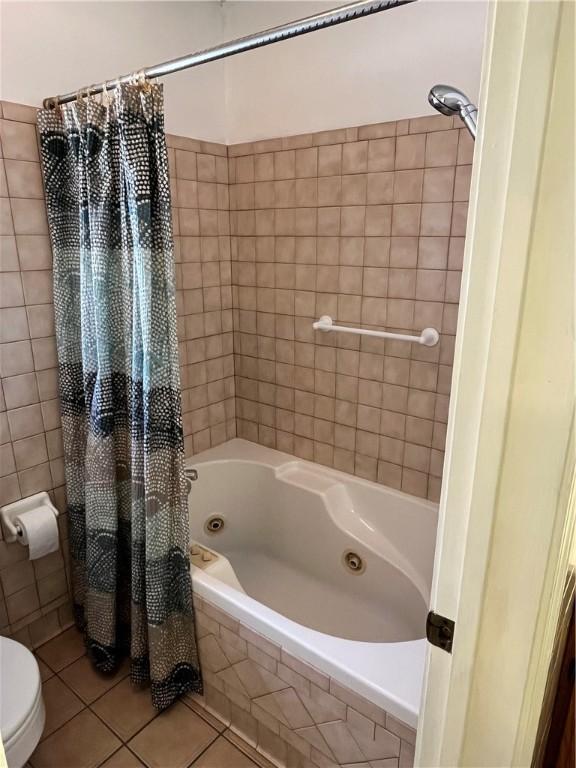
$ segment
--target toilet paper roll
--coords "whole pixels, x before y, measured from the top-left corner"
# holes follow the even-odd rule
[[[59,543],[59,535],[57,521],[53,511],[45,505],[41,505],[14,518],[14,523],[22,533],[18,536],[20,542],[29,547],[29,559],[34,560],[57,550]]]

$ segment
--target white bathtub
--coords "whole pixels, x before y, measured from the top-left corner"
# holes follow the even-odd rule
[[[237,438],[187,460],[186,467],[198,469],[198,479],[192,483],[189,498],[191,539],[220,555],[203,569],[192,566],[194,590],[199,595],[274,642],[414,728],[417,724],[425,655],[425,623],[428,607],[437,519],[437,505]],[[364,569],[358,574],[345,565],[344,556],[350,552],[361,557]],[[209,533],[205,527],[207,521],[217,516],[225,523],[218,533]]]

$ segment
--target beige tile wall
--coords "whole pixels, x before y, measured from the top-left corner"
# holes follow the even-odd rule
[[[227,146],[168,135],[175,247],[179,349],[182,392],[183,421],[186,456],[219,444],[235,436],[235,403],[232,313],[228,168]]]
[[[34,109],[4,102],[0,107],[0,428],[0,506],[40,491],[49,491],[59,509],[64,510],[64,477],[62,440],[57,385],[57,368],[52,295],[52,261],[43,196]],[[0,634],[10,634],[34,648],[70,624],[71,616],[66,564],[67,555],[65,518],[60,519],[61,550],[31,563],[27,558],[27,549],[16,543],[5,543],[0,529]]]
[[[178,324],[185,448],[189,456],[237,435],[431,499],[438,499],[444,444],[472,149],[467,133],[443,117],[431,117],[227,147],[168,135],[175,243]],[[3,102],[0,120],[0,505],[44,489],[49,491],[63,509],[64,483],[52,301],[51,256],[43,198],[34,108]],[[0,630],[35,646],[70,622],[65,551],[31,564],[23,548],[0,540]],[[431,324],[441,331],[441,344],[432,348],[312,332],[311,323],[323,313],[342,323],[413,332]],[[67,534],[61,517],[63,543]]]
[[[449,118],[437,116],[266,141],[229,147],[237,425],[238,436],[437,501],[441,480],[473,144],[468,134]],[[341,324],[412,333],[431,325],[441,332],[440,344],[432,349],[402,342],[314,332],[312,322],[325,313]]]

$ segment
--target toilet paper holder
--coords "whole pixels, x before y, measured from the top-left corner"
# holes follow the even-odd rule
[[[57,518],[59,514],[57,508],[53,505],[48,493],[44,491],[25,498],[7,505],[0,507],[0,518],[3,528],[5,541],[9,543],[17,541],[21,538],[23,533],[19,525],[15,522],[15,518],[26,512],[30,511],[39,507],[48,507],[54,514]]]

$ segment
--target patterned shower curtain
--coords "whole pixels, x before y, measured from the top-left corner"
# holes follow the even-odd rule
[[[123,656],[130,654],[132,681],[150,682],[153,704],[162,710],[184,691],[202,691],[196,645],[188,553],[188,518],[183,469],[183,446],[177,341],[170,196],[161,86],[147,84],[117,86],[112,99],[99,104],[93,97],[38,114],[48,216],[54,256],[54,291],[75,619],[84,633],[89,654],[98,670],[112,672]]]

